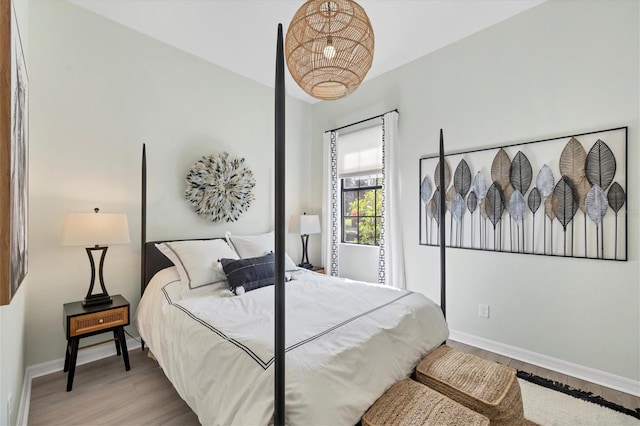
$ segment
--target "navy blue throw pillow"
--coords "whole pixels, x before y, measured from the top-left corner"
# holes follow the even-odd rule
[[[274,284],[275,280],[274,263],[274,254],[270,253],[265,256],[241,259],[230,259],[224,258],[220,259],[222,266],[227,278],[230,289],[235,292],[236,288],[243,287],[245,291],[249,291]]]

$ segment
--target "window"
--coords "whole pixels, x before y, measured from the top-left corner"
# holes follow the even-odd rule
[[[375,125],[340,136],[337,148],[338,152],[338,173],[341,183],[342,237],[341,242],[346,243],[368,245],[379,245],[381,224],[382,190],[382,125]]]
[[[382,174],[341,178],[342,184],[343,227],[342,243],[347,243],[367,245],[379,245],[381,218],[382,196]]]

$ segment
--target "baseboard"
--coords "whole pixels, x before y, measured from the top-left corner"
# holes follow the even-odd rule
[[[16,423],[17,426],[28,426],[28,416],[30,405],[31,386],[32,378],[28,376],[27,368],[24,375],[22,390],[18,413]]]
[[[462,343],[492,352],[564,374],[614,389],[636,396],[640,396],[640,386],[638,381],[591,368],[534,352],[458,331],[450,330],[450,339]]]
[[[16,422],[17,426],[27,426],[30,403],[31,389],[32,379],[49,374],[62,371],[64,367],[64,358],[58,359],[27,367],[25,371],[24,379],[17,420]],[[115,345],[111,342],[107,342],[78,352],[78,356],[76,365],[81,365],[102,359],[116,354]],[[127,338],[126,342],[128,351],[138,349],[140,342],[132,338]]]

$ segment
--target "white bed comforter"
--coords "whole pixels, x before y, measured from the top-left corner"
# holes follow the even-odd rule
[[[308,272],[298,272],[286,286],[286,423],[292,425],[351,425],[357,423],[368,408],[393,383],[408,376],[422,357],[448,337],[448,330],[439,307],[421,294],[375,285],[353,282]],[[157,274],[147,288],[137,311],[137,323],[140,334],[153,352],[164,371],[180,395],[194,411],[203,425],[267,425],[273,417],[273,342],[274,338],[273,287],[261,288],[236,297],[219,297],[214,294],[195,298],[180,299],[179,278],[175,268],[169,268]]]

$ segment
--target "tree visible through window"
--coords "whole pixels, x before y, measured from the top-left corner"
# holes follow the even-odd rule
[[[366,245],[379,245],[381,220],[382,194],[382,174],[342,178],[343,229],[342,242]]]

